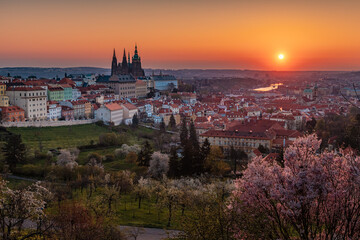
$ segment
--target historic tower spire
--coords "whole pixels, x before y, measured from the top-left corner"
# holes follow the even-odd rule
[[[141,66],[141,59],[138,54],[137,44],[135,44],[135,48],[134,55],[132,58],[131,70],[132,74],[136,77],[143,76],[145,76],[144,72]]]
[[[126,52],[124,48],[122,63],[121,66],[122,71],[121,69],[122,74],[128,74],[129,72],[128,65],[126,57]]]
[[[113,55],[111,71],[111,75],[116,75],[117,73],[117,60],[115,50],[115,49],[114,47]]]

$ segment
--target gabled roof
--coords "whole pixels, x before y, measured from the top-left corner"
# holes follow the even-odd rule
[[[34,91],[45,90],[44,88],[40,87],[11,87],[6,90],[8,91]]]
[[[129,110],[135,110],[138,108],[136,106],[130,103],[126,103],[121,105]]]
[[[111,111],[123,110],[122,109],[122,108],[119,104],[115,103],[108,103],[110,104],[105,104],[104,106]]]
[[[60,80],[59,83],[62,84],[67,84],[71,86],[75,86],[76,85],[74,81],[73,81],[69,78],[64,78]]]

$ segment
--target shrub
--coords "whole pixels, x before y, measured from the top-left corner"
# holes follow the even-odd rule
[[[136,153],[134,152],[130,152],[126,155],[125,162],[129,163],[133,163],[135,164],[137,160],[138,157]]]
[[[103,146],[114,146],[119,145],[119,141],[118,136],[116,133],[104,133],[99,136],[99,144]]]
[[[14,171],[14,175],[15,174],[28,177],[35,177],[42,178],[45,176],[46,168],[46,167],[38,165],[30,164],[25,164],[25,165],[17,167]]]
[[[107,162],[111,162],[115,160],[115,158],[114,154],[106,154],[105,157],[105,161]]]
[[[127,156],[130,152],[132,152],[136,154],[138,154],[139,153],[141,149],[139,145],[135,145],[129,146],[127,144],[123,144],[121,147],[115,150],[115,155],[118,157],[123,157]]]
[[[162,176],[168,172],[169,168],[169,158],[167,154],[163,154],[159,152],[154,152],[151,157],[150,164],[148,171],[148,172],[152,178],[158,179],[162,178]]]

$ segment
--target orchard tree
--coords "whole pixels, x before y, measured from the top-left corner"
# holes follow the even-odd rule
[[[187,239],[198,240],[209,239],[218,240],[216,239],[228,240],[233,239],[232,225],[237,216],[228,210],[227,202],[227,198],[231,193],[233,189],[233,184],[226,182],[217,181],[207,184],[199,184],[186,194],[187,198],[187,210],[192,214],[186,214],[182,217],[180,222],[182,231],[178,234],[180,239]]]
[[[160,179],[164,176],[162,175],[166,175],[169,169],[169,158],[167,154],[163,154],[159,152],[154,152],[152,155],[150,162],[150,166],[149,167],[148,172],[152,178],[159,179]]]
[[[29,239],[30,237],[43,236],[45,230],[49,230],[41,224],[46,220],[45,209],[47,202],[51,200],[52,196],[50,192],[38,182],[24,189],[18,190],[13,190],[7,187],[7,182],[0,180],[0,231],[1,239],[7,240],[18,239]],[[22,233],[24,221],[31,221],[37,225],[37,228]]]
[[[78,163],[75,161],[79,153],[79,151],[74,149],[75,150],[70,150],[62,149],[64,150],[60,150],[60,155],[58,156],[57,165],[66,167],[72,169],[77,166],[78,166]]]
[[[293,145],[287,148],[284,153],[283,167],[276,160],[269,162],[259,157],[254,159],[248,166],[242,178],[236,181],[236,186],[229,209],[235,210],[238,215],[239,223],[234,225],[233,230],[237,239],[360,239],[360,158],[353,153],[326,151],[318,152],[321,142],[316,135],[310,135],[295,140]]]
[[[130,146],[126,144],[121,144],[123,145],[119,148],[115,150],[115,155],[117,156],[124,157],[126,156],[131,152],[138,154],[139,153],[141,149],[139,145],[135,144]]]
[[[54,226],[55,233],[52,239],[85,240],[95,240],[99,239],[118,240],[126,239],[123,235],[112,222],[105,211],[100,207],[92,202],[92,206],[86,206],[81,203],[75,202],[69,202],[61,205],[57,212],[53,213],[52,220]]]
[[[141,177],[136,185],[134,189],[134,192],[136,196],[136,200],[138,200],[138,206],[139,210],[141,208],[141,204],[143,199],[147,199],[150,197],[151,189],[151,181],[142,177]]]

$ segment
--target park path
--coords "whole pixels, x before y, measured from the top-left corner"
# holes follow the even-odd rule
[[[167,230],[156,228],[143,228],[128,226],[120,226],[120,230],[122,230],[126,236],[128,240],[161,240],[170,237],[176,236],[180,231],[176,230]]]
[[[40,180],[29,178],[22,177],[10,174],[5,175],[7,176],[3,176],[5,179],[8,178],[20,180],[29,181],[33,182],[42,181]]]
[[[158,130],[159,132],[160,128],[157,128],[153,126],[151,126],[144,124],[139,124],[140,126],[151,129],[156,130]],[[178,132],[166,130],[166,133],[173,134],[177,134]]]

